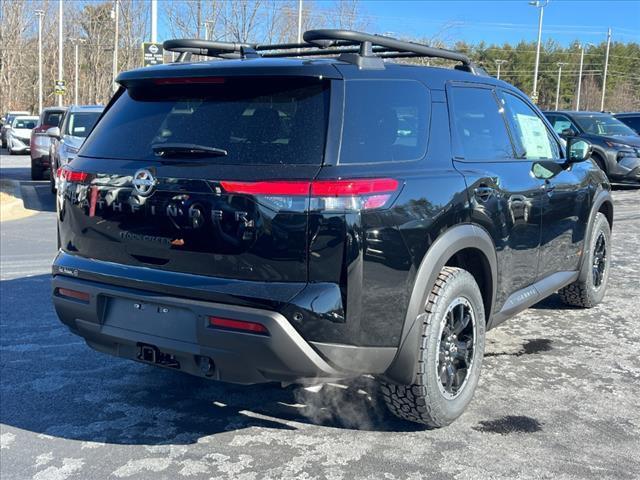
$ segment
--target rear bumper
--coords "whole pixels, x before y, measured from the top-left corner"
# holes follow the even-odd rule
[[[102,352],[139,361],[140,345],[149,345],[176,359],[180,370],[195,375],[234,383],[249,384],[273,381],[290,381],[319,378],[341,378],[349,375],[332,367],[299,334],[281,314],[264,310],[185,299],[122,288],[56,275],[53,279],[53,302],[60,320],[74,332],[84,338],[88,345]],[[209,316],[259,323],[265,326],[270,334],[263,335],[213,328],[209,326]],[[62,296],[59,292],[60,287],[88,293],[91,299],[88,303]],[[199,367],[198,356],[210,358],[213,364],[212,370],[205,372]]]

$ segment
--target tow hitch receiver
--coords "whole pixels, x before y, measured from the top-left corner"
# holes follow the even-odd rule
[[[178,369],[180,368],[180,364],[174,355],[162,352],[155,346],[146,344],[138,343],[138,351],[137,356],[138,360],[148,363],[159,365],[170,368]]]

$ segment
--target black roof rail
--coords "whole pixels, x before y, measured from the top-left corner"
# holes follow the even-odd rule
[[[259,44],[211,41],[195,39],[178,39],[165,41],[163,46],[167,50],[181,53],[177,61],[187,61],[192,54],[222,58],[285,57],[319,56],[338,55],[341,60],[355,64],[360,68],[375,69],[384,69],[384,58],[411,58],[424,57],[437,58],[460,62],[455,68],[478,75],[487,75],[485,71],[471,62],[470,58],[462,53],[379,35],[375,35],[349,30],[331,29],[308,30],[303,34],[304,43]]]
[[[255,44],[231,42],[226,42],[212,41],[197,39],[174,39],[163,42],[163,48],[168,51],[180,53],[177,62],[188,61],[193,53],[201,56],[224,58],[244,58],[257,57],[258,55],[255,50]]]

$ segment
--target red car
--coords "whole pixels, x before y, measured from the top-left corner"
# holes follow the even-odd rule
[[[50,160],[49,156],[50,140],[46,133],[49,128],[59,126],[66,109],[65,107],[48,107],[43,109],[40,115],[37,126],[32,130],[30,143],[31,145],[30,153],[31,157],[31,180],[42,180],[45,178],[44,174],[50,167]]]

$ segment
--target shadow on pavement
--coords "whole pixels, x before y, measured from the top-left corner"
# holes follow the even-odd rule
[[[25,209],[47,212],[56,212],[55,197],[51,192],[49,183],[26,181],[20,182],[21,188],[21,194]]]
[[[108,356],[94,351],[58,321],[49,300],[49,275],[41,275],[0,282],[0,312],[2,320],[0,345],[2,405],[0,420],[3,424],[47,435],[83,441],[125,444],[193,443],[208,435],[258,426],[279,429],[296,430],[296,422],[340,428],[381,431],[417,431],[425,428],[393,418],[380,399],[374,379],[361,377],[345,385],[326,385],[317,393],[298,386],[283,388],[276,384],[242,386],[215,382]]]

